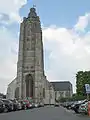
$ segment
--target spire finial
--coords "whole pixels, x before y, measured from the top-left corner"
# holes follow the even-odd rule
[[[33,8],[36,8],[36,6],[37,5],[33,4]]]
[[[34,4],[32,8],[30,8],[30,14],[29,12],[28,17],[32,17],[30,18],[35,17],[37,16],[35,6]]]

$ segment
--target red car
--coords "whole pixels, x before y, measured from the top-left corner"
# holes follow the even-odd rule
[[[32,104],[27,100],[24,100],[24,102],[26,105],[27,109],[28,109],[32,108]]]

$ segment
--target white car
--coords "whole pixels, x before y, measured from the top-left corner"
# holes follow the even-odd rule
[[[40,106],[39,105],[38,103],[35,103],[35,106],[36,108]]]

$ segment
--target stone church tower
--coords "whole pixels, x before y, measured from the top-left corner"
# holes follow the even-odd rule
[[[32,97],[35,101],[36,102],[44,101],[44,103],[49,104],[51,100],[51,95],[52,93],[52,97],[53,95],[52,99],[54,103],[54,92],[53,88],[49,83],[46,78],[44,74],[44,68],[43,51],[42,33],[42,31],[39,16],[37,15],[36,10],[35,8],[31,8],[27,18],[25,16],[24,18],[22,24],[21,22],[20,30],[19,47],[18,57],[17,68],[17,76],[15,80],[16,80],[15,96],[15,98],[18,98],[23,99],[27,97]],[[50,93],[51,90],[51,94]]]
[[[42,85],[44,73],[43,53],[42,33],[42,31],[39,16],[37,16],[35,8],[31,8],[27,18],[24,18],[23,22],[21,23],[20,32],[19,49],[18,59],[17,68],[17,90],[15,91],[19,91],[16,93],[16,97],[23,98],[27,97],[31,97],[35,99],[40,98],[42,93],[42,90],[44,90]],[[18,93],[20,94],[17,94]]]

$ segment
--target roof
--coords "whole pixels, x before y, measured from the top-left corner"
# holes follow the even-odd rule
[[[55,91],[68,91],[68,90],[72,91],[72,84],[68,81],[60,81],[58,82],[51,82],[53,86]]]
[[[9,86],[16,81],[17,78],[16,78],[12,80],[8,85]]]

